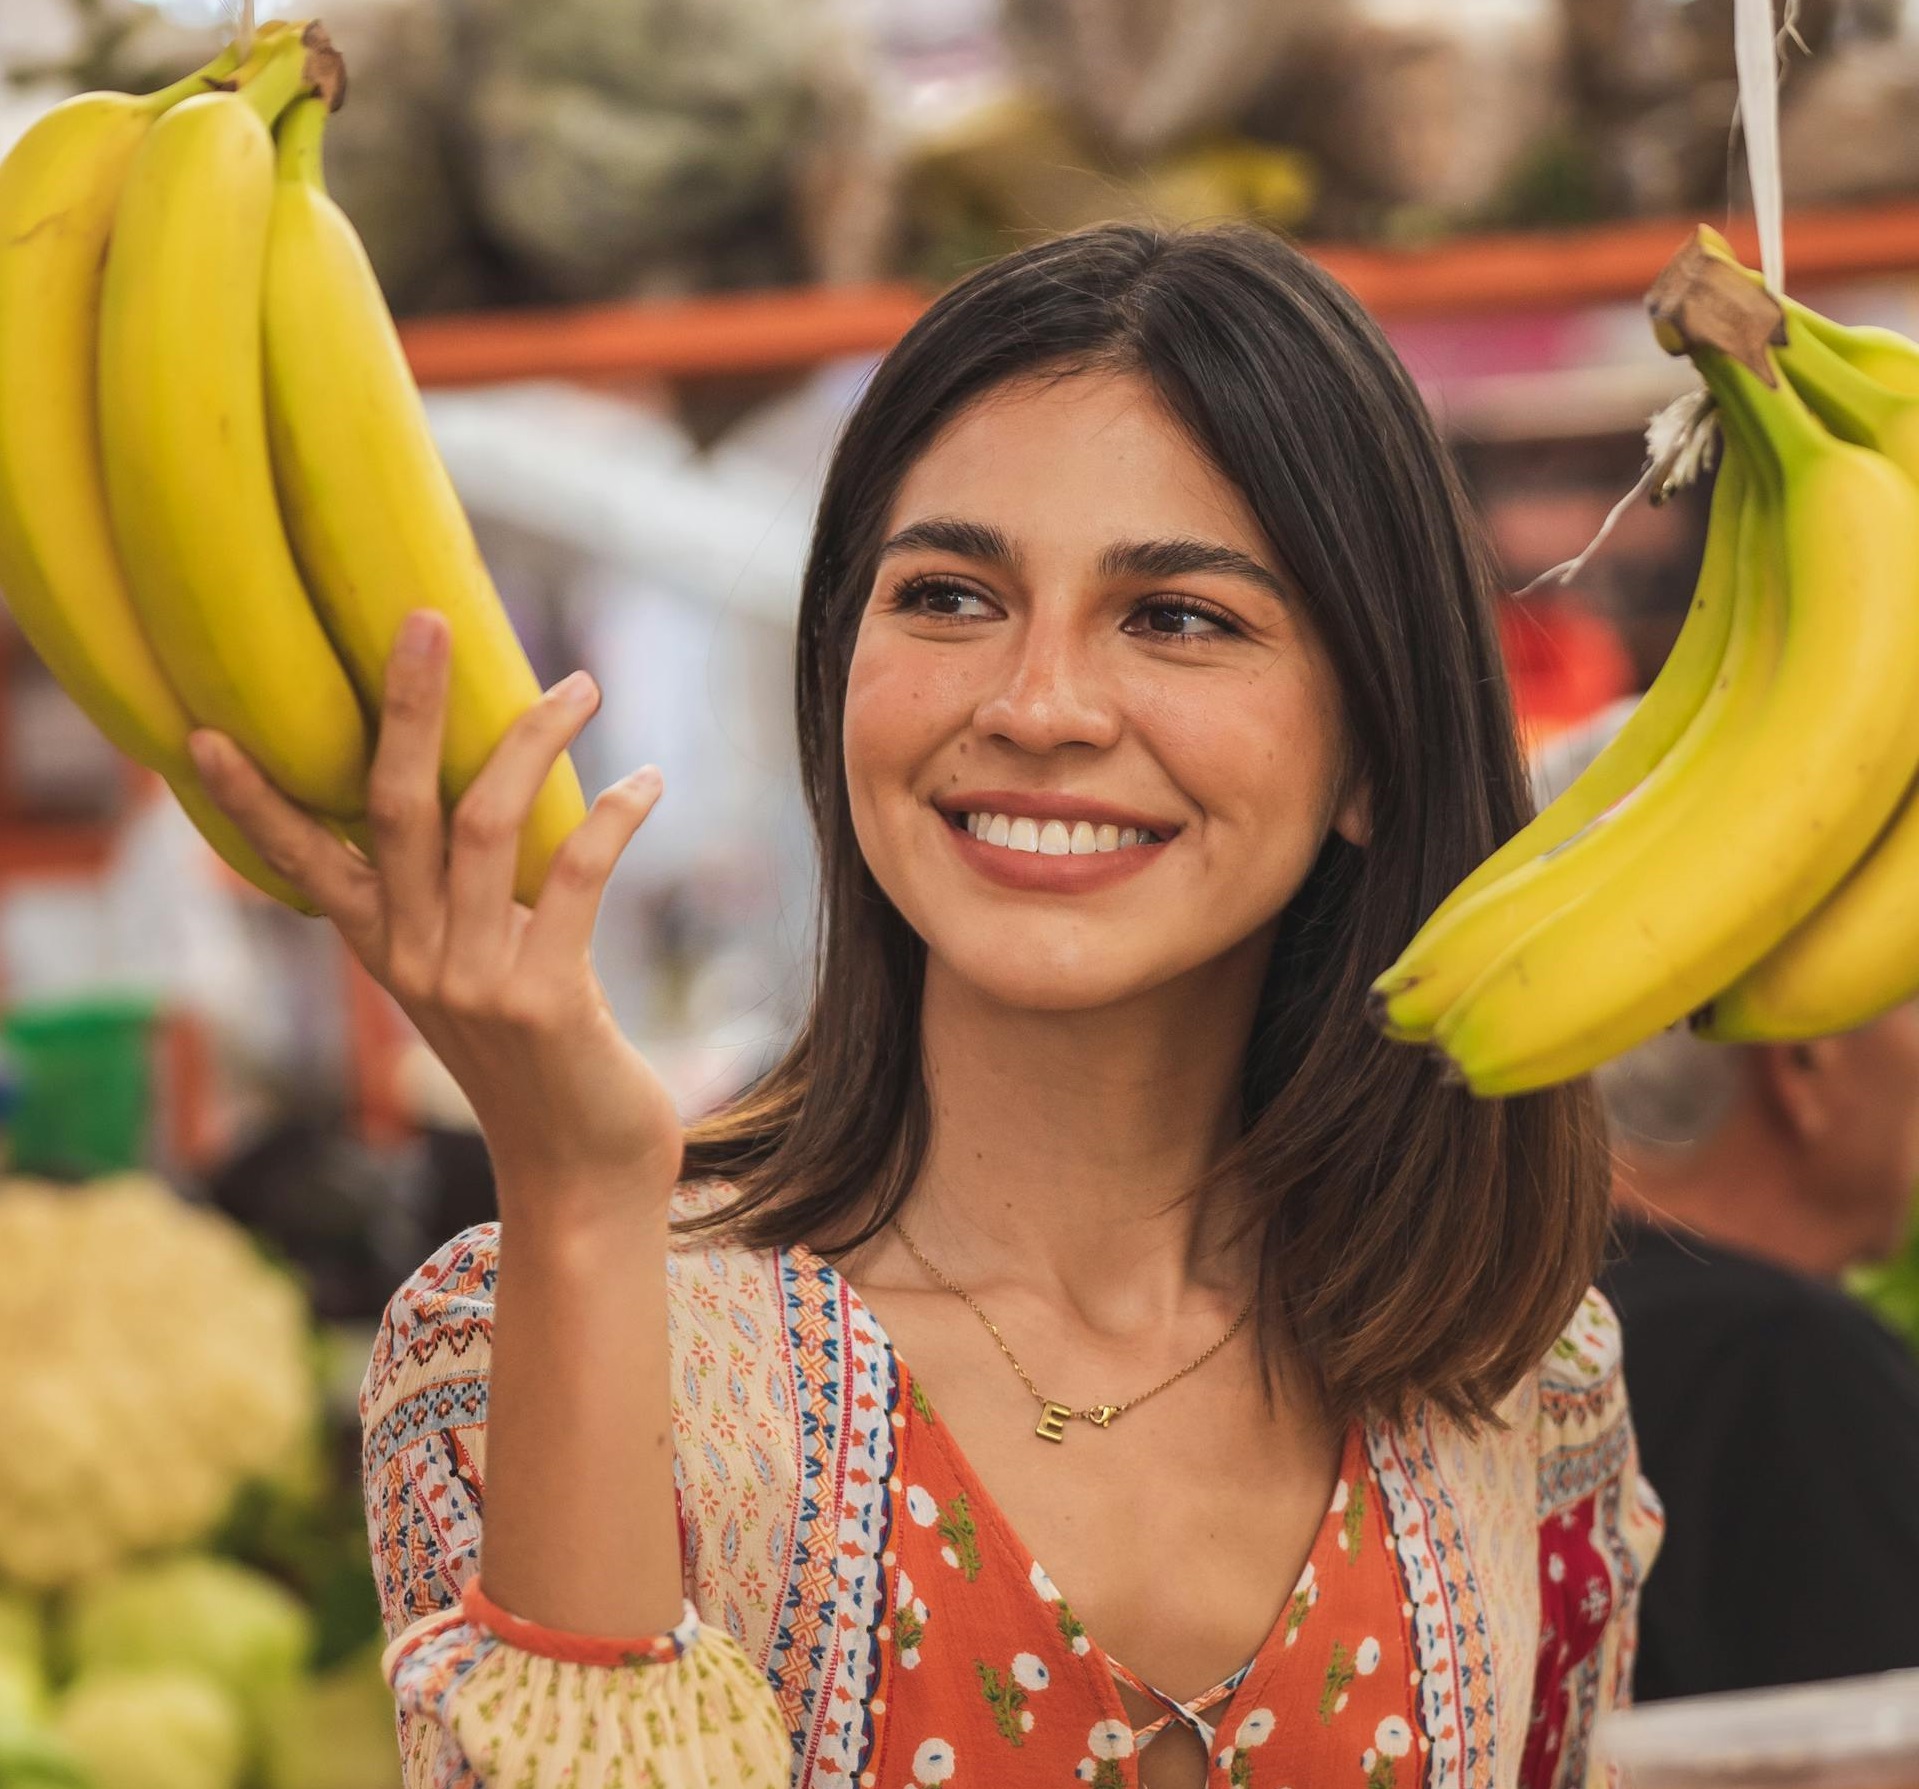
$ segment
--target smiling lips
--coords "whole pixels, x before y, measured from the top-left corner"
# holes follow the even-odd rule
[[[1108,852],[1159,842],[1159,836],[1144,828],[1078,820],[1070,823],[1059,819],[1038,820],[1001,813],[979,811],[956,816],[957,821],[974,837],[996,847],[1050,856],[1083,855]]]
[[[1059,797],[1012,798],[1002,807],[989,795],[966,807],[943,808],[943,817],[962,857],[991,880],[1017,889],[1062,892],[1090,890],[1123,879],[1148,865],[1177,829],[1156,830],[1138,823],[1138,819],[1089,803],[1073,814]],[[1019,810],[1032,805],[1051,810],[1037,815]]]

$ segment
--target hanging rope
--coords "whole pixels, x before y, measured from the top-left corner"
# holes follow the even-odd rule
[[[1786,0],[1782,25],[1775,26],[1773,0],[1735,0],[1734,31],[1739,110],[1755,221],[1759,238],[1761,269],[1769,291],[1781,293],[1784,279],[1783,200],[1780,165],[1778,93],[1782,45],[1796,34],[1797,0]]]
[[[1738,85],[1736,124],[1743,136],[1763,276],[1770,291],[1782,293],[1784,280],[1783,197],[1779,144],[1778,95],[1783,57],[1789,44],[1807,50],[1797,28],[1801,0],[1783,0],[1776,24],[1773,0],[1734,0],[1735,60]],[[1718,429],[1709,397],[1702,386],[1680,396],[1650,420],[1647,431],[1647,465],[1636,485],[1616,503],[1581,553],[1537,576],[1517,594],[1524,596],[1549,584],[1566,584],[1581,574],[1634,504],[1646,497],[1656,503],[1695,481],[1717,458]]]
[[[252,51],[256,28],[256,12],[257,0],[238,0],[235,42],[240,57],[244,60]]]

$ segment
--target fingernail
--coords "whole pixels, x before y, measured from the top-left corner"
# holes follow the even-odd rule
[[[214,734],[209,730],[201,729],[190,732],[186,741],[187,751],[196,769],[204,774],[216,765],[218,758],[218,746]]]
[[[585,670],[578,670],[556,684],[550,693],[559,701],[570,706],[582,707],[590,705],[595,698],[597,691],[593,678]]]
[[[429,656],[436,646],[441,632],[439,617],[432,611],[414,611],[405,618],[396,641],[396,652],[410,658],[423,658]]]

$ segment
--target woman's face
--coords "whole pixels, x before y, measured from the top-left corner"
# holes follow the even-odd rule
[[[1140,376],[1089,373],[1009,383],[962,412],[911,467],[899,492],[852,658],[843,733],[851,808],[860,846],[877,881],[938,962],[997,1001],[1028,1009],[1090,1010],[1169,983],[1248,945],[1262,951],[1331,829],[1363,844],[1365,799],[1344,777],[1339,699],[1329,665],[1241,495],[1194,447]]]

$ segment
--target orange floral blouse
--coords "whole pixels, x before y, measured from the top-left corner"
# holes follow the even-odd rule
[[[884,1661],[877,1683],[876,1780],[886,1785],[992,1781],[1123,1789],[1134,1780],[1132,1760],[1171,1723],[1185,1724],[1204,1740],[1221,1782],[1235,1789],[1283,1782],[1390,1789],[1419,1780],[1418,1673],[1412,1668],[1403,1591],[1357,1426],[1347,1438],[1334,1495],[1295,1590],[1256,1658],[1190,1706],[1161,1695],[1103,1654],[978,1481],[917,1383],[903,1367],[903,1523],[896,1526],[888,1617],[878,1631]],[[1135,1730],[1118,1696],[1116,1679],[1160,1702],[1165,1712],[1147,1728]]]
[[[1028,1784],[1136,1789],[1142,1751],[1176,1721],[1205,1741],[1211,1789],[1549,1789],[1607,1780],[1589,1745],[1596,1716],[1626,1696],[1638,1585],[1658,1543],[1658,1507],[1638,1477],[1611,1312],[1594,1296],[1493,1428],[1466,1435],[1430,1411],[1402,1424],[1356,1424],[1345,1441],[1336,1489],[1295,1590],[1254,1660],[1190,1706],[1161,1695],[1102,1652],[980,1483],[927,1396],[850,1286],[808,1249],[757,1253],[706,1244],[676,1251],[669,1263],[676,1466],[686,1553],[687,1618],[673,1634],[618,1641],[549,1633],[492,1606],[478,1583],[487,1369],[498,1231],[485,1225],[444,1247],[394,1299],[365,1384],[366,1494],[408,1789],[997,1789]],[[1136,1730],[1119,1695],[1121,1682],[1161,1705],[1161,1717]],[[688,1189],[689,1210],[725,1189]]]

